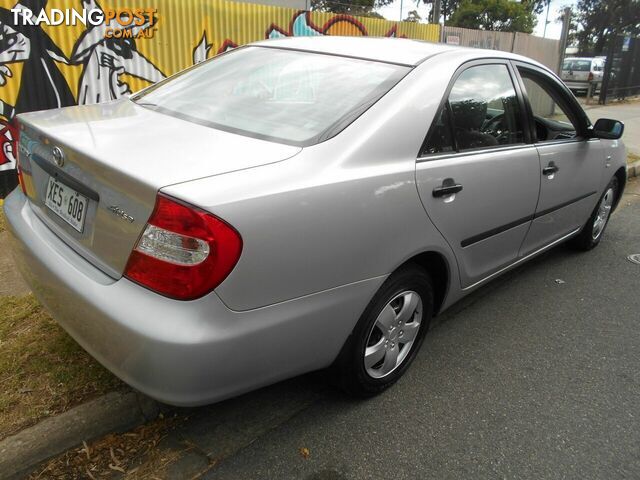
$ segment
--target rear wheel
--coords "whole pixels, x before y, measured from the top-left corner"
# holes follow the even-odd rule
[[[613,177],[608,185],[591,215],[587,221],[580,234],[571,241],[572,245],[578,249],[585,251],[589,250],[597,246],[601,239],[610,217],[617,194],[619,186],[617,177]]]
[[[344,347],[337,362],[337,377],[342,388],[350,394],[358,396],[369,396],[381,392],[397,381],[401,377],[415,357],[430,323],[433,307],[433,291],[430,278],[426,272],[414,265],[402,269],[390,276],[370,302]]]

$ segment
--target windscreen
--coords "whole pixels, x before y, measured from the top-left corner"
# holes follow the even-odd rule
[[[590,71],[591,65],[591,60],[586,60],[568,59],[563,62],[563,70],[582,71]]]
[[[220,56],[158,84],[133,98],[139,105],[201,124],[224,130],[293,145],[304,146],[317,143],[337,134],[374,103],[400,80],[411,68],[404,66],[338,56],[272,48],[246,47]]]

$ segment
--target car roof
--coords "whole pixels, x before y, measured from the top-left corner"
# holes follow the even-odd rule
[[[486,56],[516,59],[522,59],[522,56],[496,50],[488,50],[455,46],[418,40],[399,38],[375,37],[309,36],[305,37],[288,37],[257,42],[250,44],[265,47],[282,48],[337,55],[411,66],[418,65],[428,58],[437,55],[446,54],[464,53],[482,58]]]

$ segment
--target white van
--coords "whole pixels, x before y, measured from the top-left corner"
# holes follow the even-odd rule
[[[601,82],[603,78],[605,63],[605,57],[569,57],[564,60],[562,65],[561,78],[572,91],[587,91],[590,82]]]

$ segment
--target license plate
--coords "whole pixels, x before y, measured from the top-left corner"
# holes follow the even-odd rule
[[[59,181],[55,177],[50,177],[47,188],[45,204],[48,208],[79,232],[83,231],[84,224],[88,205],[88,199],[70,187]]]

